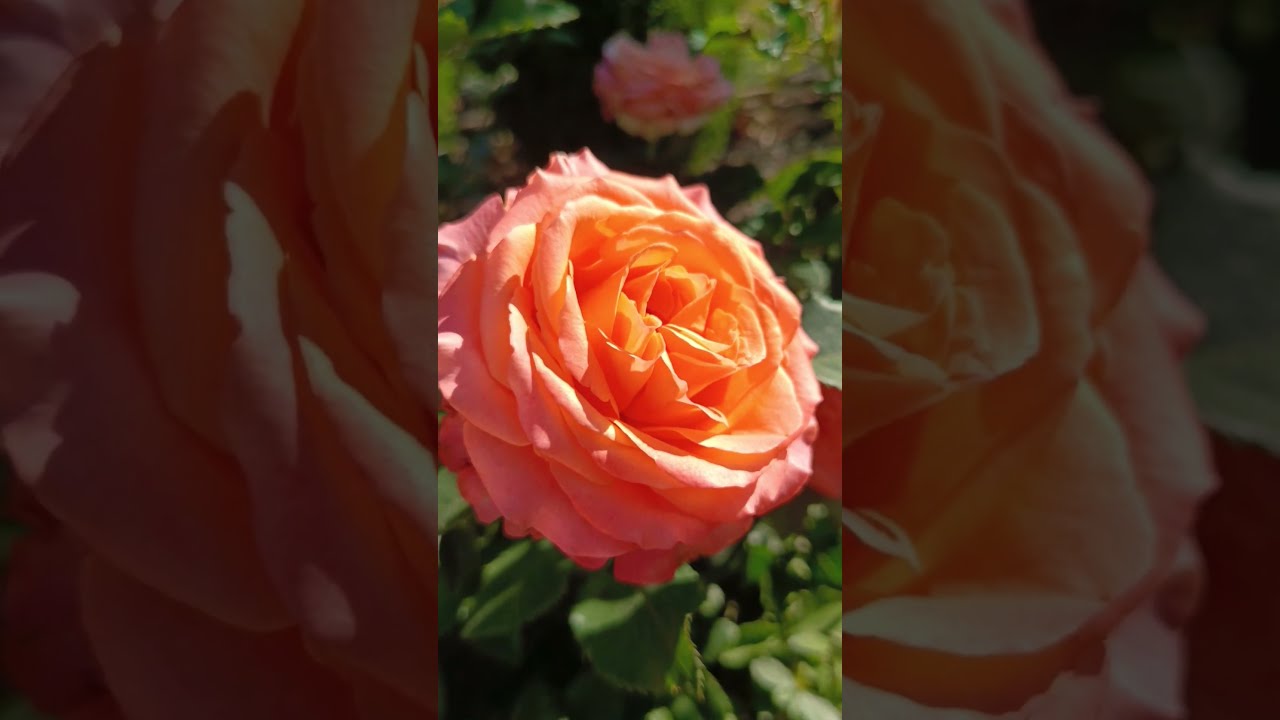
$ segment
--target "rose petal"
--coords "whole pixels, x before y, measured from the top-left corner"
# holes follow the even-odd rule
[[[232,717],[248,720],[278,720],[285,717],[348,720],[355,711],[336,676],[308,656],[295,632],[259,633],[239,632],[175,603],[101,562],[91,561],[84,574],[84,617],[95,651],[102,659],[108,682],[125,715],[133,720],[172,720],[175,716],[195,720],[223,720]]]

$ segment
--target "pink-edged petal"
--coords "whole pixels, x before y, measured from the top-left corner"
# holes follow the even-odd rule
[[[557,485],[545,461],[538,457],[530,447],[519,447],[504,442],[468,424],[463,432],[468,451],[478,476],[503,518],[520,526],[534,528],[569,556],[612,557],[634,549],[632,545],[606,534],[583,520]]]
[[[519,422],[514,396],[511,391],[490,374],[480,342],[481,332],[475,310],[480,297],[483,269],[478,259],[464,264],[439,300],[438,339],[439,386],[445,401],[454,407],[457,412],[489,433],[511,443],[527,442]]]
[[[690,544],[677,546],[669,550],[638,550],[618,557],[614,564],[614,577],[621,582],[639,585],[645,585],[669,582],[680,565],[696,557],[716,554],[741,539],[751,527],[751,519],[745,518],[737,521],[722,524]]]
[[[458,471],[456,479],[460,495],[464,498],[474,511],[478,520],[483,524],[490,524],[502,516],[484,485],[481,481],[475,468],[469,466]]]
[[[546,172],[579,177],[603,177],[613,172],[604,163],[597,159],[589,149],[584,148],[574,153],[552,153],[546,168]]]
[[[683,553],[675,549],[669,550],[653,550],[635,551],[616,558],[614,562],[614,575],[618,581],[635,585],[649,585],[666,583],[673,579],[675,572],[684,561]]]
[[[762,515],[786,502],[800,492],[812,473],[813,457],[813,442],[817,434],[817,422],[812,420],[807,429],[788,446],[784,456],[776,459],[760,474],[755,486],[755,492],[744,508],[745,512],[755,515]]]
[[[707,535],[713,529],[709,524],[689,516],[646,486],[607,479],[603,481],[585,477],[558,463],[552,462],[550,466],[553,477],[576,511],[592,526],[606,530],[610,535],[644,549],[664,550],[695,541]]]
[[[438,257],[438,295],[442,295],[462,265],[486,249],[490,234],[503,213],[503,200],[495,194],[480,204],[467,216],[459,221],[442,225],[439,230],[437,239]]]

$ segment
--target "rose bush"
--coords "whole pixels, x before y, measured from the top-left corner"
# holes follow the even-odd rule
[[[7,591],[4,645],[6,675],[40,710],[66,717],[171,720],[175,718],[419,718],[436,716],[434,449],[436,438],[433,260],[435,205],[434,97],[435,9],[415,2],[53,2],[25,0],[0,9],[5,77],[0,143],[0,435],[13,466],[30,533],[20,541]]]
[[[848,389],[842,441],[845,518],[844,702],[870,718],[1180,718],[1178,626],[1195,597],[1195,558],[1185,538],[1196,502],[1212,483],[1204,443],[1178,369],[1179,354],[1197,336],[1199,319],[1144,256],[1149,198],[1140,174],[1067,92],[1037,48],[1023,5],[1002,0],[966,3],[908,0],[892,3],[858,2],[846,8],[845,142],[844,381]]]
[[[556,155],[522,187],[490,198],[462,221],[441,227],[439,253],[439,385],[449,413],[442,424],[441,459],[458,474],[459,489],[483,523],[502,517],[507,535],[545,537],[585,568],[597,569],[612,558],[617,579],[636,584],[668,581],[681,562],[718,551],[741,538],[754,518],[796,495],[810,476],[819,392],[811,361],[818,349],[800,327],[800,305],[765,262],[759,246],[719,217],[704,187],[681,188],[672,178],[648,179],[611,171],[586,151]]]
[[[732,87],[720,72],[719,63],[712,57],[691,55],[684,37],[678,33],[654,31],[649,34],[646,43],[641,44],[625,34],[616,35],[604,44],[601,61],[595,66],[593,87],[606,120],[615,120],[626,133],[652,141],[671,134],[689,135],[702,127],[711,115],[731,98]]]

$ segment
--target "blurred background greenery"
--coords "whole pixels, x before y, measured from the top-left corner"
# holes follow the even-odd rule
[[[779,273],[801,276],[792,283],[803,295],[813,290],[838,298],[830,279],[839,259],[840,123],[840,81],[839,28],[832,0],[624,0],[607,3],[553,0],[449,0],[440,8],[440,150],[440,220],[456,220],[486,195],[519,184],[553,152],[571,152],[586,147],[613,169],[647,175],[673,174],[682,184],[705,183],[720,211],[763,244]],[[692,50],[715,58],[734,87],[734,98],[695,135],[667,137],[655,149],[603,119],[592,86],[592,73],[605,40],[619,31],[643,40],[650,30],[671,30],[687,35]]]
[[[597,719],[694,720],[733,718],[837,720],[841,693],[841,548],[838,504],[807,494],[759,522],[742,542],[717,555],[683,566],[669,584],[640,588],[615,583],[609,569],[585,573],[544,541],[505,539],[497,523],[482,528],[458,494],[451,473],[440,472],[441,514],[440,646],[443,719],[593,720]]]

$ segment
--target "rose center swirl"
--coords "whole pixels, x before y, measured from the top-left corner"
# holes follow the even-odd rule
[[[683,431],[721,432],[731,427],[730,416],[756,377],[739,371],[768,361],[767,334],[761,321],[762,307],[752,290],[755,278],[742,267],[737,267],[718,250],[734,241],[712,224],[687,214],[646,209],[621,210],[615,206],[597,215],[589,208],[581,209],[571,233],[562,284],[550,294],[533,293],[546,345],[564,349],[566,336],[585,340],[585,354],[573,347],[561,353],[580,393],[602,412],[649,431],[679,428]],[[557,253],[557,243],[538,243],[539,253]]]

